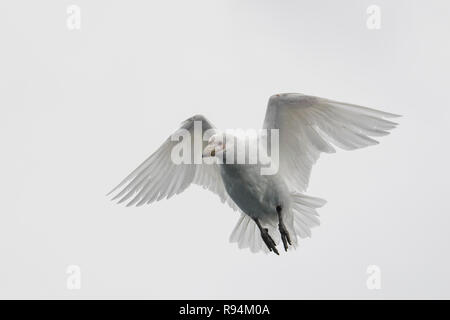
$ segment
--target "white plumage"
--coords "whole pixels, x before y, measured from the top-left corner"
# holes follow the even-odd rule
[[[284,224],[287,231],[290,244],[295,248],[299,238],[311,237],[311,228],[320,225],[316,209],[326,204],[324,200],[303,195],[307,188],[313,164],[318,160],[321,152],[333,153],[337,147],[347,150],[357,149],[379,143],[373,138],[387,135],[397,124],[384,118],[398,117],[393,114],[359,106],[301,94],[279,94],[271,97],[268,104],[263,129],[279,129],[279,151],[278,172],[273,175],[260,175],[261,164],[223,164],[219,163],[207,164],[175,164],[171,158],[172,149],[179,143],[168,138],[162,146],[121,182],[111,193],[117,192],[113,199],[118,199],[119,203],[126,202],[128,206],[148,204],[181,193],[192,183],[200,185],[216,194],[233,209],[240,212],[241,216],[230,237],[230,241],[238,243],[239,248],[249,248],[252,252],[265,251],[277,251],[267,238],[262,237],[266,228],[274,245],[279,243],[283,233],[280,224]],[[222,156],[234,146],[226,139],[227,145],[218,144],[215,137],[224,135],[223,131],[217,130],[204,116],[196,115],[183,122],[179,130],[188,130],[191,134],[191,145],[194,145],[194,121],[201,121],[203,133],[208,134],[209,141],[201,141],[201,151],[192,149],[191,160],[195,158],[195,153],[210,150],[216,150],[216,157]],[[267,143],[270,155],[272,147],[267,136],[259,136],[263,146]],[[284,235],[284,249],[290,248]]]

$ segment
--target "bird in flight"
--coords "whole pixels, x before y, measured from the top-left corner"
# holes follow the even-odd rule
[[[263,150],[277,170],[273,173],[263,174],[262,169],[268,166],[260,158],[250,163],[247,151],[242,162],[237,161],[237,147],[239,143],[253,141],[251,137],[234,134],[215,128],[211,122],[201,115],[196,115],[182,122],[181,127],[170,137],[147,159],[110,192],[119,203],[126,202],[128,206],[149,204],[182,192],[191,184],[196,184],[217,194],[220,199],[241,215],[230,237],[230,242],[237,242],[239,248],[248,248],[253,252],[272,252],[279,255],[277,246],[281,241],[285,250],[297,247],[299,239],[310,237],[312,228],[320,224],[316,209],[324,206],[325,200],[305,195],[312,167],[322,153],[335,153],[335,147],[347,150],[354,150],[379,143],[373,138],[387,135],[397,124],[385,118],[399,117],[397,115],[347,103],[295,93],[271,95],[268,104],[262,129],[256,136],[256,147]],[[182,151],[185,161],[174,161],[174,150],[184,141],[189,146],[201,146]],[[181,141],[172,137],[185,133]],[[196,136],[199,127],[202,134]]]

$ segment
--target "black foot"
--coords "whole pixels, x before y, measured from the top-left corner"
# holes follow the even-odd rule
[[[276,245],[274,241],[270,235],[269,236],[268,229],[266,228],[261,228],[261,236],[264,242],[270,251],[275,253],[275,254],[279,255],[279,253],[277,249],[276,250]]]
[[[283,222],[279,223],[279,229],[281,236],[282,241],[284,246],[285,251],[289,250],[288,249],[288,244],[291,245],[292,245],[289,234],[284,224],[282,223]]]

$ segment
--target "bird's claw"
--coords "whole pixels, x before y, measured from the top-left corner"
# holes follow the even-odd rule
[[[288,249],[288,245],[292,245],[289,234],[286,228],[283,223],[280,223],[279,225],[279,229],[281,236],[282,241],[284,246],[285,251],[289,250]]]
[[[264,242],[270,251],[275,253],[275,254],[279,255],[279,253],[276,247],[276,244],[270,235],[269,236],[268,230],[269,229],[265,228],[261,230],[261,236]]]

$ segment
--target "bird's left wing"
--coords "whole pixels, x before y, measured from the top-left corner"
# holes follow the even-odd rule
[[[279,129],[279,172],[293,191],[303,192],[307,188],[312,167],[322,152],[329,153],[335,152],[334,146],[350,151],[379,143],[372,138],[387,135],[389,130],[395,128],[396,124],[384,118],[398,117],[396,115],[364,107],[301,94],[281,94],[272,96],[269,101],[263,126],[264,129]]]
[[[184,121],[179,129],[160,146],[159,149],[148,158],[137,168],[132,172],[116,187],[109,194],[116,193],[112,200],[118,200],[119,203],[127,202],[127,206],[148,204],[165,198],[169,198],[184,191],[191,183],[197,184],[217,194],[221,198],[222,202],[227,202],[232,208],[236,210],[236,206],[226,193],[220,173],[219,169],[217,164],[196,164],[194,161],[194,152],[200,153],[197,157],[201,158],[201,152],[208,142],[203,140],[203,135],[207,139],[216,132],[215,128],[204,116],[196,115]],[[175,163],[172,158],[173,149],[181,142],[171,138],[177,136],[184,132],[188,132],[191,138],[190,145],[190,163]],[[200,139],[196,142],[202,147],[196,150],[194,139]],[[199,132],[195,133],[196,128],[202,128]],[[196,123],[201,124],[196,127]]]

